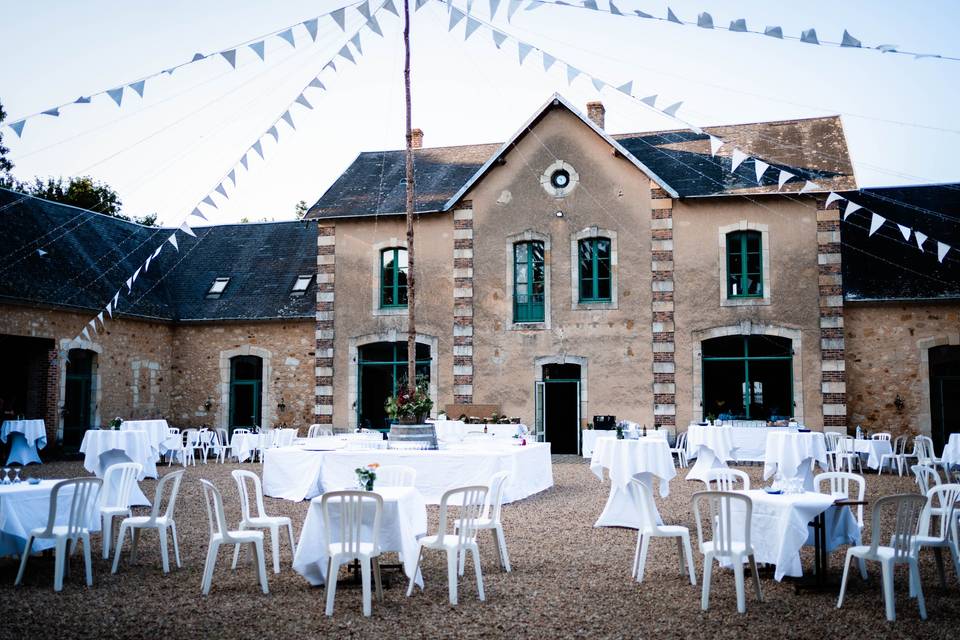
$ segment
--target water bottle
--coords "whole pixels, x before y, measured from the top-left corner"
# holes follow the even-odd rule
[[[858,440],[862,438],[862,430],[860,425],[857,425],[856,430],[856,439]]]

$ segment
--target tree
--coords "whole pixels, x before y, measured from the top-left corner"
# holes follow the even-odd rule
[[[98,182],[88,176],[70,178],[66,181],[63,177],[34,178],[32,183],[18,183],[19,190],[34,196],[62,203],[124,219],[131,220],[128,216],[121,214],[122,202],[116,192],[106,183]]]
[[[411,394],[416,393],[416,324],[415,307],[416,289],[414,239],[414,163],[412,145],[412,110],[410,68],[410,21],[409,0],[404,0],[404,24],[403,39],[405,52],[404,75],[405,97],[406,137],[405,172],[406,182],[406,227],[408,272],[407,276],[408,320],[407,350],[408,358],[408,389]]]
[[[0,179],[2,179],[4,174],[8,174],[12,170],[14,165],[6,156],[9,152],[9,148],[2,145],[3,140],[2,133],[0,133]],[[3,108],[2,103],[0,103],[0,125],[1,127],[7,115]]]
[[[308,208],[306,203],[304,200],[300,200],[295,206],[295,213],[298,220],[302,220],[308,212]]]

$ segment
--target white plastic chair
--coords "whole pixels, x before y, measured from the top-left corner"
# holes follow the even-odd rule
[[[941,478],[938,471],[932,466],[924,464],[912,465],[911,470],[914,474],[918,486],[921,494],[926,495],[931,488],[941,485]]]
[[[891,441],[891,434],[888,432],[879,432],[872,435],[870,439],[876,440],[887,441]]]
[[[180,485],[186,470],[180,470],[165,474],[157,484],[153,506],[148,516],[136,516],[125,518],[121,524],[111,572],[117,573],[123,544],[128,530],[131,534],[131,548],[129,560],[131,564],[136,561],[136,551],[142,530],[155,529],[159,536],[160,549],[163,573],[169,573],[169,556],[167,544],[167,533],[169,529],[173,541],[174,555],[177,568],[182,566],[180,556],[176,524],[173,516]]]
[[[866,483],[865,478],[859,475],[845,472],[826,472],[814,476],[813,484],[817,492],[835,497],[839,499],[854,499],[860,502],[864,501]],[[863,512],[863,505],[857,505],[856,514],[857,525],[862,533],[864,527]],[[868,577],[865,561],[862,558],[859,562],[861,576],[865,581]],[[856,495],[851,495],[851,484],[856,485]]]
[[[712,469],[706,472],[706,477],[703,481],[706,486],[706,491],[732,491],[743,490],[745,491],[750,489],[750,478],[745,472],[735,469],[728,469]]]
[[[872,515],[872,533],[870,546],[860,546],[850,547],[847,551],[837,609],[842,607],[851,561],[854,557],[881,563],[886,617],[888,621],[895,621],[895,608],[893,584],[895,564],[908,564],[911,577],[911,596],[917,598],[921,619],[926,619],[925,603],[919,578],[917,536],[920,517],[927,502],[925,497],[915,494],[883,496],[875,503]],[[879,545],[881,535],[881,514],[888,504],[895,509],[895,527],[890,546]]]
[[[102,483],[100,478],[76,478],[58,482],[52,487],[47,525],[33,529],[29,533],[15,581],[15,587],[21,584],[34,539],[55,539],[55,557],[54,591],[60,592],[63,587],[63,578],[69,562],[68,543],[73,547],[82,542],[84,555],[86,582],[87,586],[93,586],[92,565],[88,522],[97,515],[95,509]],[[66,524],[57,525],[58,499],[60,492],[69,489],[73,490]]]
[[[757,601],[763,601],[757,566],[751,541],[752,501],[743,494],[721,491],[703,491],[694,494],[692,500],[697,529],[700,550],[704,557],[704,569],[701,602],[702,611],[708,609],[713,560],[728,560],[734,569],[737,597],[737,609],[739,613],[746,613],[743,561],[748,561],[752,572]],[[706,503],[707,518],[701,516],[701,503]],[[709,524],[711,539],[705,537],[704,524]],[[735,511],[738,520],[735,527],[734,516]],[[739,505],[736,511],[733,504]],[[739,521],[741,513],[744,520]]]
[[[130,462],[114,464],[108,467],[104,474],[102,488],[100,494],[100,505],[99,509],[101,521],[102,549],[102,559],[109,559],[113,530],[113,518],[117,516],[131,517],[132,513],[129,503],[132,487],[136,484],[143,467],[140,463]]]
[[[203,462],[206,463],[205,450],[201,438],[199,430],[190,428],[184,430],[182,434],[184,438],[184,453],[187,460],[188,458],[195,467],[196,463],[196,452],[199,451],[203,457]]]
[[[638,474],[633,477],[630,484],[630,489],[636,493],[637,503],[640,507],[641,521],[641,526],[638,531],[637,546],[635,552],[632,574],[638,582],[642,583],[647,555],[651,538],[676,538],[679,556],[679,567],[681,576],[688,575],[691,585],[696,585],[696,576],[692,558],[692,551],[690,541],[690,533],[687,527],[676,525],[658,525],[656,521],[654,502],[649,487],[641,481]],[[686,569],[684,563],[686,559]]]
[[[167,450],[165,454],[168,456],[168,466],[171,466],[174,458],[178,458],[182,465],[186,467],[188,461],[195,465],[194,449],[186,447],[185,443],[186,435],[181,433],[181,429],[171,428],[167,430],[170,437],[166,442]]]
[[[469,550],[473,556],[479,601],[485,600],[477,539],[477,529],[476,524],[488,492],[488,487],[476,485],[457,488],[446,491],[441,498],[438,531],[436,535],[420,537],[416,568],[408,587],[407,596],[412,595],[416,577],[420,570],[420,564],[424,549],[443,551],[447,554],[449,604],[454,605],[458,603],[457,589],[458,559],[460,553],[465,553]],[[451,506],[458,507],[458,513],[455,519],[451,518],[454,523],[454,533],[448,533],[448,511]]]
[[[328,558],[326,578],[326,616],[333,616],[338,569],[345,562],[356,560],[360,563],[362,579],[362,599],[363,615],[369,617],[371,613],[371,568],[374,576],[378,601],[382,601],[382,588],[380,576],[379,557],[380,553],[379,540],[383,507],[383,500],[379,494],[363,491],[336,491],[324,494],[320,502],[324,521],[324,535]],[[364,540],[364,522],[369,523],[371,507],[373,511],[372,524],[368,534],[369,540]],[[339,525],[335,536],[332,524],[335,517]]]
[[[229,447],[229,457],[234,458],[239,462],[239,454],[236,449],[236,439],[238,435],[251,434],[250,429],[244,428],[235,428],[232,432]],[[255,453],[251,454],[255,456]]]
[[[219,549],[222,544],[231,544],[235,545],[252,544],[255,549],[259,581],[263,594],[269,593],[264,557],[263,544],[263,533],[259,531],[241,530],[229,531],[224,513],[222,496],[217,488],[209,481],[201,478],[210,529],[210,539],[204,569],[202,584],[202,595],[208,595],[211,587],[213,574]]]
[[[936,467],[942,467],[945,471],[949,471],[949,465],[942,460],[942,458],[936,458],[932,439],[928,436],[918,435],[915,439],[915,453],[918,459],[918,464],[922,465],[927,464]]]
[[[677,437],[674,448],[670,448],[671,457],[676,455],[677,459],[677,465],[682,468],[686,468],[688,465],[686,448],[687,432],[682,432]]]
[[[510,473],[506,471],[502,471],[493,475],[488,486],[488,491],[483,507],[475,525],[478,531],[485,530],[492,530],[497,545],[501,566],[505,572],[511,572],[511,567],[501,520],[502,503],[504,491]],[[460,555],[459,575],[463,576],[465,563],[465,553]]]
[[[903,469],[905,462],[905,449],[907,440],[905,436],[901,435],[892,440],[892,449],[891,453],[885,453],[881,455],[877,473],[881,474],[887,462],[895,465],[899,476],[902,477]]]
[[[859,454],[855,451],[855,439],[850,436],[843,436],[837,442],[837,447],[834,453],[834,471],[841,472],[845,470],[850,473],[854,473],[854,461],[862,474],[863,469]]]
[[[285,429],[277,429],[273,430],[272,447],[276,448],[279,447],[288,447],[292,445],[297,434],[297,430],[284,428]]]
[[[934,549],[941,586],[947,588],[942,549],[949,549],[958,581],[960,581],[960,552],[958,548],[956,504],[960,497],[960,484],[941,484],[930,489],[927,493],[927,503],[921,516],[919,534],[915,541],[918,547],[918,553],[924,547],[930,547]]]
[[[255,473],[245,470],[234,470],[231,474],[237,484],[241,505],[241,520],[239,526],[239,530],[258,529],[270,529],[274,573],[280,573],[280,527],[286,527],[289,537],[292,558],[296,553],[291,518],[284,516],[268,516],[265,511],[261,481]],[[251,493],[247,482],[252,482],[257,514],[251,516],[250,503]],[[236,568],[241,546],[237,545],[234,552],[232,568]]]
[[[216,451],[217,459],[221,464],[225,462],[227,458],[229,449],[229,434],[226,428],[221,427],[216,429],[216,434],[214,443]]]
[[[309,438],[321,437],[334,435],[333,429],[320,424],[312,424],[309,428],[307,436]]]
[[[377,486],[392,487],[411,487],[415,486],[417,472],[415,468],[404,465],[382,465],[376,471],[376,479],[375,483]]]

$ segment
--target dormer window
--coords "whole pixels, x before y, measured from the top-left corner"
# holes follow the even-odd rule
[[[299,275],[294,284],[290,293],[291,296],[303,296],[310,284],[313,277],[311,273],[306,275]]]
[[[227,286],[230,280],[229,276],[221,278],[216,278],[208,291],[206,297],[209,299],[215,299],[220,298]]]

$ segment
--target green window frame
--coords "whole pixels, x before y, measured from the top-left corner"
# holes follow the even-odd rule
[[[380,254],[380,308],[402,308],[408,305],[407,289],[407,249],[398,247],[383,249]]]
[[[514,243],[513,303],[513,313],[514,323],[534,323],[545,322],[545,272],[544,243],[540,241],[527,241]]]
[[[726,235],[727,245],[727,298],[762,298],[764,294],[763,287],[762,232],[751,230],[730,232]]]
[[[611,256],[612,244],[610,239],[605,237],[598,237],[580,240],[578,244],[579,266],[579,299],[580,303],[611,302],[612,280],[612,269]]]

